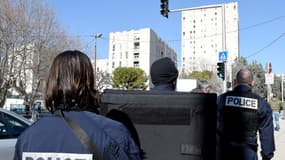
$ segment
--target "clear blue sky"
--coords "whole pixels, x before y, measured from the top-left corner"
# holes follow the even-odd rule
[[[50,7],[54,9],[58,23],[62,26],[67,29],[69,36],[80,36],[86,48],[86,51],[92,59],[93,58],[94,42],[92,35],[99,33],[103,33],[103,38],[97,40],[97,58],[107,58],[108,54],[109,32],[113,32],[134,29],[138,29],[147,27],[151,28],[178,53],[179,61],[181,61],[181,13],[178,12],[170,13],[168,19],[160,15],[160,0],[80,0],[45,0]],[[256,60],[264,65],[271,61],[274,73],[285,73],[285,0],[238,0],[240,36],[240,55],[247,58],[248,61]],[[204,5],[228,3],[235,1],[225,0],[169,0],[169,10],[175,9],[196,7]]]

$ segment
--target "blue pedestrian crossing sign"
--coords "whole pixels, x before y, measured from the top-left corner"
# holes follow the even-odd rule
[[[228,51],[222,51],[220,52],[219,53],[219,61],[224,61],[222,62],[227,61],[228,57]]]

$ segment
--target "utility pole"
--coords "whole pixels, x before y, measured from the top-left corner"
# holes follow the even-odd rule
[[[284,95],[283,91],[284,83],[283,85],[284,81],[284,76],[282,73],[281,78],[281,100],[283,104],[284,99]],[[284,111],[283,110],[283,112],[284,112]]]
[[[97,72],[96,65],[96,56],[97,52],[96,54],[97,50],[97,44],[96,43],[98,42],[96,42],[98,38],[101,38],[102,36],[102,34],[100,33],[94,36],[94,86],[96,89],[96,76],[97,78],[96,73]]]
[[[272,72],[272,66],[270,62],[267,66],[268,73],[265,74],[265,82],[267,85],[267,101],[269,101],[271,97],[272,92],[272,88],[271,86],[274,82],[274,74]]]

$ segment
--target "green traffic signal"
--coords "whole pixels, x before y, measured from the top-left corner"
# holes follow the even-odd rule
[[[217,69],[218,73],[217,71],[217,76],[223,80],[225,80],[225,63],[223,62],[218,62],[217,65]]]

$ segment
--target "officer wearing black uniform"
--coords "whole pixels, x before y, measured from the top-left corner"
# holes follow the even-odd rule
[[[236,86],[233,90],[225,93],[218,97],[218,120],[219,146],[220,151],[219,154],[221,160],[257,160],[257,150],[258,146],[257,141],[257,131],[259,131],[260,140],[261,146],[261,155],[264,160],[270,160],[273,156],[275,149],[274,136],[272,116],[272,111],[268,103],[261,97],[256,94],[252,93],[252,88],[254,83],[252,74],[250,70],[246,69],[241,69],[237,74],[235,82]]]

